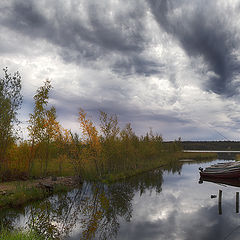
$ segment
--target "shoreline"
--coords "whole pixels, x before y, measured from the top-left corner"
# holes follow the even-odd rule
[[[20,207],[32,201],[35,201],[43,199],[54,194],[70,190],[75,187],[77,187],[80,183],[76,177],[48,177],[34,180],[18,181],[0,183],[0,209]]]
[[[45,198],[57,193],[68,191],[76,187],[81,185],[83,183],[79,179],[73,176],[69,176],[67,177],[51,177],[41,178],[33,180],[16,181],[6,182],[0,183],[0,209],[20,207],[30,202],[44,199]],[[107,174],[100,178],[88,179],[93,182],[99,181],[109,184],[117,181],[122,180],[156,169],[166,167],[176,164],[183,164],[182,160],[187,159],[191,159],[194,161],[204,160],[208,161],[215,158],[217,156],[214,154],[210,154],[182,153],[175,156],[171,156],[164,159],[159,159],[159,161],[148,165],[142,165],[135,169],[130,170],[123,172],[113,173]]]

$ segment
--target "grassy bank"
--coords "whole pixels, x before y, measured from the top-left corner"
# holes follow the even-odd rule
[[[216,159],[218,154],[214,153],[196,153],[180,152],[176,152],[152,162],[142,161],[138,166],[136,169],[134,169],[113,174],[107,174],[102,177],[101,181],[108,183],[114,182],[123,179],[139,174],[156,169],[157,168],[161,168],[172,170],[176,168],[179,164],[179,160],[188,159],[199,161]]]
[[[44,240],[44,238],[33,231],[29,231],[25,232],[21,230],[11,232],[6,230],[2,230],[0,233],[0,239],[3,240]]]
[[[165,161],[160,161],[158,162],[150,165],[146,165],[143,167],[136,169],[126,171],[114,174],[107,174],[103,176],[100,180],[101,181],[107,183],[115,182],[119,180],[125,179],[139,174],[153,170],[157,168],[163,167],[163,166],[167,165]]]
[[[76,183],[72,178],[60,178],[60,180],[53,181],[49,178],[45,178],[47,179],[35,180],[22,181],[16,182],[18,181],[9,182],[0,184],[0,208],[14,207],[18,207],[32,201],[44,199],[52,194],[67,191],[77,185],[77,181]]]

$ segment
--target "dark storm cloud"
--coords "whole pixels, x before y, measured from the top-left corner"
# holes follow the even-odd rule
[[[238,92],[238,84],[236,80],[240,67],[240,63],[234,51],[239,49],[239,41],[238,32],[233,25],[233,17],[231,13],[238,10],[230,10],[225,6],[219,7],[215,1],[193,1],[159,0],[147,0],[148,6],[143,0],[137,3],[125,1],[120,5],[106,7],[106,3],[97,3],[93,1],[69,1],[68,3],[59,1],[41,1],[40,3],[29,0],[14,0],[9,6],[2,9],[1,24],[8,28],[21,33],[34,39],[44,39],[59,47],[61,57],[67,62],[75,62],[81,64],[91,64],[91,60],[109,61],[113,71],[122,75],[135,74],[148,76],[164,72],[164,66],[159,62],[150,59],[143,53],[150,41],[147,37],[145,17],[149,6],[157,22],[164,31],[175,37],[189,56],[194,58],[199,56],[203,58],[208,67],[208,71],[201,74],[208,76],[209,80],[205,86],[206,90],[227,96],[232,96]],[[88,17],[82,18],[83,13]],[[46,11],[50,9],[50,14]]]
[[[126,60],[116,60],[112,59],[112,67],[116,72],[121,73],[153,74],[158,72],[158,64],[149,60],[144,56],[138,56],[145,48],[146,41],[144,34],[145,29],[143,20],[145,15],[146,6],[144,2],[134,3],[129,4],[127,0],[116,6],[120,9],[101,8],[92,1],[80,1],[77,3],[73,1],[65,2],[60,2],[47,1],[41,6],[36,2],[28,0],[17,1],[12,1],[12,4],[4,9],[4,13],[0,19],[1,24],[8,28],[21,33],[34,39],[44,39],[61,48],[60,54],[66,62],[72,61],[83,64],[90,60],[97,60],[107,56],[111,59],[113,54],[119,55],[119,59],[123,58]],[[85,19],[81,18],[82,12],[78,11],[79,6],[84,8],[84,13],[88,17]],[[126,11],[121,11],[121,5],[125,7],[129,5]],[[47,13],[47,9],[51,9],[50,17]],[[106,4],[100,2],[100,5],[105,6]]]
[[[42,15],[35,7],[33,3],[31,2],[26,1],[22,2],[18,1],[19,2],[15,2],[12,9],[13,11],[13,18],[9,20],[11,21],[9,23],[16,26],[16,28],[25,29],[28,27],[29,27],[29,23],[31,23],[31,26],[29,30],[38,30],[38,28],[40,28],[44,27],[47,23],[46,19]]]
[[[238,46],[239,38],[236,30],[230,21],[232,13],[228,8],[224,9],[224,4],[221,5],[222,9],[217,5],[217,1],[193,1],[149,0],[149,5],[154,16],[160,27],[173,36],[178,40],[185,51],[190,57],[195,57],[199,56],[203,57],[210,71],[215,73],[210,76],[206,89],[222,95],[231,96],[238,92],[238,85],[234,84],[235,77],[239,74],[240,68],[240,63],[234,54],[234,50],[239,50]]]

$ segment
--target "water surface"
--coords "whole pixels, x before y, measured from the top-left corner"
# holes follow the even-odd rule
[[[198,166],[204,167],[217,162],[223,162],[223,160],[217,160],[211,163],[192,163],[182,162],[179,166],[174,166],[172,170],[157,170],[136,176],[125,181],[109,185],[84,183],[81,189],[76,189],[67,193],[53,196],[45,200],[27,206],[23,209],[19,210],[7,210],[0,213],[0,220],[2,224],[10,228],[19,227],[30,227],[35,229],[43,234],[47,237],[63,238],[71,240],[80,239],[117,239],[121,240],[134,239],[144,240],[151,239],[202,239],[206,240],[219,239],[239,239],[240,229],[240,214],[236,212],[236,193],[240,188],[224,184],[214,183],[205,181],[199,185],[199,177]],[[223,197],[221,205],[218,204],[218,197],[212,199],[210,195],[218,195],[219,190],[222,190]]]

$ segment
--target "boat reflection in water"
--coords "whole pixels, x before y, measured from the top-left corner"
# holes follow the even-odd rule
[[[209,182],[210,182],[223,185],[227,185],[236,187],[240,187],[240,178],[221,178],[205,177],[200,177],[199,182],[200,184],[204,182],[204,181]]]

